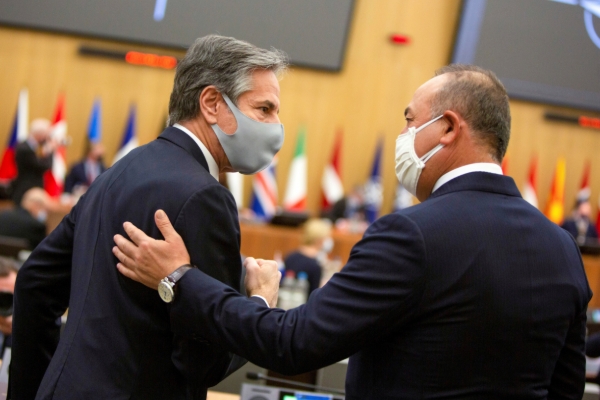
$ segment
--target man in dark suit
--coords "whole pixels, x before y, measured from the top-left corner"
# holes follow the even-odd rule
[[[49,198],[45,191],[40,188],[30,188],[24,195],[20,206],[14,209],[4,211],[0,213],[0,236],[25,239],[29,242],[29,248],[34,249],[46,236],[46,223]]]
[[[407,126],[396,142],[396,173],[403,185],[423,203],[382,217],[369,227],[362,240],[353,248],[347,265],[311,296],[306,305],[287,311],[269,308],[257,298],[246,299],[198,270],[189,270],[177,284],[177,293],[170,312],[173,332],[195,335],[239,354],[257,365],[290,375],[310,370],[350,357],[346,382],[346,400],[419,399],[581,399],[585,378],[584,342],[587,304],[591,295],[575,240],[522,199],[512,178],[501,175],[500,163],[508,146],[510,117],[507,93],[494,74],[474,66],[447,66],[417,90],[405,113]],[[117,235],[119,270],[127,276],[151,286],[176,267],[188,261],[184,247],[162,213],[156,213],[166,241],[153,240],[126,222],[126,231],[139,248]],[[274,261],[247,261],[246,287],[249,294],[262,294],[273,306],[279,276]]]
[[[88,148],[85,159],[72,166],[71,170],[65,179],[65,186],[64,191],[68,193],[72,193],[75,191],[85,192],[98,176],[104,172],[106,168],[103,162],[104,146],[100,143],[88,143]]]
[[[55,142],[51,138],[51,126],[50,121],[43,119],[36,119],[31,123],[29,136],[27,140],[17,145],[15,159],[18,175],[12,183],[12,199],[15,204],[20,204],[23,196],[26,191],[34,187],[44,187],[43,177],[44,172],[52,168],[53,153],[56,146]]]
[[[588,195],[577,199],[572,215],[564,220],[561,227],[571,234],[579,244],[583,245],[587,242],[598,243],[598,234],[594,225],[591,220],[591,206]]]
[[[167,306],[177,274],[166,280],[162,300],[151,290],[118,274],[114,267],[116,260],[111,253],[113,233],[120,230],[124,219],[132,219],[150,235],[157,238],[161,235],[150,219],[156,208],[164,208],[191,249],[191,259],[202,270],[236,292],[239,288],[241,266],[239,228],[234,198],[217,180],[219,171],[240,170],[248,174],[268,165],[279,148],[264,145],[263,126],[277,130],[280,147],[284,132],[277,116],[279,105],[279,86],[276,73],[285,67],[285,57],[277,51],[268,51],[236,39],[213,35],[197,39],[178,66],[169,107],[169,126],[158,139],[133,151],[97,179],[67,217],[31,255],[20,271],[16,284],[13,331],[13,350],[10,377],[12,399],[205,399],[207,388],[215,384],[242,364],[224,349],[192,336],[173,334]],[[69,306],[68,320],[59,342],[59,327],[55,322]],[[260,162],[244,164],[249,159]]]

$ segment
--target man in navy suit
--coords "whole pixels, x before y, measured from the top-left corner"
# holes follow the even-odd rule
[[[437,75],[418,89],[405,112],[407,125],[396,143],[396,173],[403,185],[423,202],[383,217],[370,226],[363,238],[352,250],[348,264],[302,306],[288,311],[268,307],[257,298],[247,299],[198,270],[189,270],[177,285],[178,291],[170,311],[173,332],[198,336],[264,367],[286,374],[298,374],[350,357],[346,382],[346,400],[423,399],[581,399],[585,380],[584,346],[587,303],[591,295],[579,253],[573,238],[522,199],[512,178],[501,175],[500,163],[508,146],[510,117],[507,93],[493,73],[473,66],[452,65],[439,70]],[[150,239],[128,222],[124,228],[139,248],[122,237],[116,236],[118,268],[126,276],[152,286],[178,266],[189,261],[183,244],[163,213],[157,219],[166,241]],[[279,275],[273,262],[249,260],[246,285],[249,294],[261,294],[274,306]]]
[[[11,395],[13,399],[206,399],[206,390],[245,362],[227,352],[224,348],[193,336],[172,333],[168,304],[173,295],[173,285],[181,275],[174,274],[166,280],[162,299],[152,290],[119,274],[114,267],[116,260],[111,251],[114,232],[120,230],[124,219],[132,220],[154,238],[161,236],[150,218],[159,207],[165,210],[188,246],[193,249],[191,259],[198,268],[237,292],[239,288],[241,269],[239,226],[234,198],[218,181],[218,173],[235,170],[251,174],[268,165],[283,142],[283,126],[278,122],[279,86],[276,74],[286,66],[285,56],[277,51],[268,51],[236,39],[212,35],[198,39],[178,65],[169,107],[169,125],[158,139],[133,151],[97,178],[69,215],[35,250],[20,271],[15,288],[12,360],[10,374]],[[59,338],[59,318],[69,307],[67,325]]]
[[[71,170],[65,179],[65,187],[64,191],[68,193],[72,193],[75,191],[85,192],[98,176],[104,172],[106,168],[103,162],[104,146],[100,143],[88,143],[88,147],[85,159],[72,166]]]

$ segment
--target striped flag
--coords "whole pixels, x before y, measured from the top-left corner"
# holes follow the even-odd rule
[[[277,158],[274,158],[270,165],[265,169],[254,175],[252,200],[250,207],[253,211],[258,219],[265,220],[270,220],[274,215],[276,211],[278,194],[276,179],[276,170]]]
[[[67,169],[66,164],[66,142],[67,124],[65,114],[64,97],[61,93],[58,98],[52,123],[52,131],[51,135],[52,139],[59,142],[53,154],[52,168],[44,173],[44,187],[48,194],[53,197],[59,196],[63,193],[64,187],[64,183]]]
[[[131,105],[129,113],[121,145],[115,156],[113,160],[113,165],[126,155],[132,150],[138,147],[138,141],[136,135],[136,113],[135,106]]]
[[[342,133],[341,131],[337,134],[330,163],[326,165],[322,178],[321,184],[322,188],[322,208],[326,210],[330,208],[338,201],[344,197],[344,190],[341,178],[341,173],[340,158]]]
[[[368,223],[373,223],[378,218],[383,196],[383,188],[381,182],[381,162],[383,146],[383,140],[380,139],[376,149],[376,151],[371,172],[369,179],[365,185],[365,215]]]
[[[550,197],[545,215],[553,222],[557,224],[561,224],[564,217],[564,190],[565,186],[566,164],[564,158],[561,157],[557,162],[555,173],[553,180]]]
[[[528,179],[525,183],[523,194],[523,198],[532,205],[538,209],[537,184],[537,158],[533,157],[531,161]]]
[[[284,208],[289,211],[304,211],[306,207],[307,185],[307,162],[305,149],[306,133],[304,128],[301,128],[299,134],[293,159],[290,168],[287,184],[286,192],[284,200]]]
[[[9,181],[13,179],[17,176],[17,170],[15,158],[16,146],[27,139],[28,131],[27,132],[28,120],[28,89],[22,89],[19,94],[17,109],[10,137],[6,148],[0,163],[0,181]]]

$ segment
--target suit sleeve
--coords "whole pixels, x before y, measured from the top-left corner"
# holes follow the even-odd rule
[[[181,235],[189,251],[192,264],[197,266],[200,270],[236,291],[240,290],[241,263],[239,225],[237,218],[237,210],[233,199],[229,192],[223,187],[215,184],[208,187],[190,197],[175,221],[174,227]],[[191,337],[187,336],[176,335],[175,342],[174,361],[187,376],[190,383],[195,381],[194,375],[207,376],[211,386],[217,383],[243,365],[245,361],[233,356],[221,347],[210,345],[206,342],[190,343],[184,343]],[[210,370],[195,370],[198,359],[213,360]],[[172,322],[178,323],[177,318],[188,318],[184,316],[172,318]],[[186,353],[195,352],[196,354],[183,354],[182,347],[187,348]],[[206,360],[203,364],[209,364]]]
[[[368,229],[363,239],[353,249],[347,265],[322,288],[312,294],[306,305],[287,311],[266,308],[258,299],[248,299],[197,270],[191,270],[180,281],[179,294],[171,309],[173,331],[200,336],[220,345],[258,365],[281,373],[291,375],[322,367],[348,357],[373,342],[401,328],[411,316],[421,300],[424,289],[425,246],[418,227],[406,217],[398,214],[391,214],[380,219]]]
[[[586,319],[586,311],[585,309],[570,325],[566,340],[561,352],[553,373],[550,386],[548,392],[547,400],[560,399],[572,399],[580,400],[583,395],[585,376],[585,345]]]
[[[69,301],[73,239],[73,235],[78,205],[34,251],[18,273],[15,286],[14,301],[12,352],[10,371],[10,394],[13,399],[33,399],[35,395],[52,356],[57,348],[60,331],[60,318],[67,309]]]
[[[53,155],[51,154],[44,157],[38,158],[35,152],[31,149],[27,143],[23,143],[22,147],[27,146],[26,148],[22,148],[17,152],[16,156],[17,160],[16,161],[19,169],[40,173],[44,172],[52,167]]]

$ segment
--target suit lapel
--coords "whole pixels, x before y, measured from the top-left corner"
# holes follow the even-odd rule
[[[195,158],[197,162],[207,171],[209,171],[208,165],[203,153],[198,144],[184,132],[176,128],[172,127],[167,127],[163,132],[158,139],[166,140],[180,147],[186,151]]]

